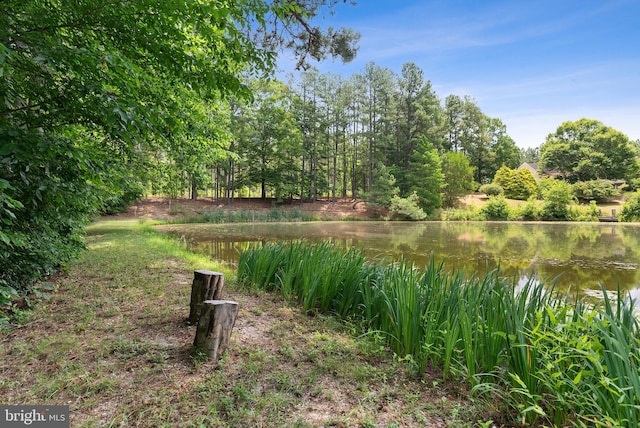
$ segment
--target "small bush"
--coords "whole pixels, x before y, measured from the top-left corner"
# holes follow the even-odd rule
[[[423,220],[428,216],[418,205],[418,195],[414,192],[405,198],[394,196],[391,200],[390,213],[411,220]]]
[[[475,206],[471,206],[464,209],[446,209],[441,212],[441,221],[479,221],[484,220],[484,216],[482,213],[480,208]]]
[[[546,183],[543,193],[544,200],[541,212],[542,219],[547,220],[555,220],[566,221],[571,219],[570,205],[574,200],[573,187],[567,182],[559,180],[553,180],[553,181]]]
[[[539,219],[539,210],[535,196],[533,196],[528,199],[527,203],[516,211],[515,216],[518,220],[531,221]]]
[[[623,204],[619,217],[620,220],[624,222],[629,222],[640,221],[640,191],[638,191],[631,195],[627,202]]]
[[[588,206],[584,205],[576,205],[571,208],[570,218],[575,221],[586,222],[598,221],[599,211],[596,202],[592,200]]]
[[[504,196],[491,196],[487,202],[487,204],[482,208],[482,212],[485,216],[487,220],[508,220],[509,216],[509,208],[505,199]]]
[[[639,189],[640,189],[640,178],[637,178],[630,180],[624,188],[625,191],[635,191]]]
[[[573,184],[575,194],[578,199],[600,201],[613,196],[617,196],[619,193],[610,182],[603,180],[591,180],[589,181],[581,181]]]
[[[485,184],[481,186],[480,185],[479,192],[484,193],[488,196],[496,196],[504,194],[504,189],[500,185],[493,183],[489,184]]]
[[[535,178],[529,169],[521,169],[517,170],[511,169],[503,165],[496,173],[494,177],[494,183],[499,185],[504,189],[504,193],[507,198],[522,200],[526,200],[532,196],[537,195],[538,189],[538,185]]]

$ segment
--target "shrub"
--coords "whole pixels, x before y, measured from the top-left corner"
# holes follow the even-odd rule
[[[398,187],[396,187],[396,179],[385,165],[380,160],[376,165],[373,175],[373,181],[371,190],[364,196],[369,200],[368,204],[372,206],[385,208],[390,207],[392,198],[398,195],[399,191]]]
[[[499,185],[504,189],[504,193],[507,198],[522,200],[526,200],[530,197],[537,194],[538,190],[538,186],[534,176],[528,169],[523,169],[517,170],[511,169],[503,165],[496,173],[494,177],[494,183]]]
[[[566,221],[571,219],[569,206],[574,200],[573,187],[567,182],[559,180],[553,180],[555,181],[548,182],[543,192],[544,201],[541,211],[541,217],[545,220],[555,220]]]
[[[390,212],[401,217],[411,220],[423,220],[428,216],[418,205],[418,195],[414,192],[405,198],[402,198],[398,196],[394,196],[391,200]]]
[[[605,199],[609,197],[618,195],[619,193],[613,186],[611,183],[605,180],[591,180],[589,181],[580,181],[572,185],[573,186],[576,197],[583,200],[594,200],[596,201]]]
[[[443,210],[441,213],[441,221],[479,221],[484,220],[484,216],[480,208],[475,206],[471,206],[463,209],[458,209],[454,208]]]
[[[570,217],[572,221],[587,222],[598,221],[599,209],[597,206],[596,202],[592,200],[588,206],[584,205],[575,205],[571,208],[570,213]]]
[[[638,191],[631,195],[627,202],[623,204],[619,217],[620,221],[627,222],[640,221],[640,191]]]
[[[479,192],[484,193],[488,196],[496,196],[504,194],[504,189],[500,185],[493,183],[489,184],[485,184],[481,186],[480,185]]]
[[[526,204],[517,210],[515,214],[518,219],[528,221],[537,220],[539,217],[539,210],[537,205],[537,201],[534,195],[528,199]]]
[[[488,201],[486,205],[482,209],[482,211],[485,216],[487,220],[507,220],[509,217],[509,208],[505,199],[501,194],[500,196],[491,196]]]
[[[631,180],[630,180],[625,187],[625,191],[635,191],[639,189],[640,189],[640,178],[635,178]]]

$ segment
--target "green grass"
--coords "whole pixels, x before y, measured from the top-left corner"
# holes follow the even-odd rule
[[[182,219],[172,221],[169,223],[243,223],[266,222],[286,222],[309,221],[316,221],[320,219],[318,217],[305,214],[299,209],[273,208],[269,210],[224,210],[220,209],[212,210],[202,210],[198,211],[196,216],[189,217]]]
[[[317,299],[309,300],[310,312],[294,307],[273,294],[237,288],[234,271],[203,256],[188,252],[182,244],[154,231],[149,224],[132,221],[97,222],[88,229],[88,251],[77,261],[69,265],[67,274],[55,280],[51,301],[40,301],[24,324],[0,332],[0,402],[7,404],[68,404],[71,409],[71,424],[75,427],[114,426],[164,427],[339,426],[423,426],[438,423],[453,427],[472,426],[477,419],[486,420],[484,408],[460,396],[459,386],[414,379],[411,362],[394,357],[387,347],[384,335],[372,333],[361,337],[359,321],[339,322],[336,317],[320,314],[320,308],[346,296],[339,294],[332,298],[318,291]],[[195,332],[187,324],[191,282],[194,268],[225,272],[225,298],[239,301],[241,309],[232,336],[232,344],[217,366],[190,353]],[[359,263],[356,255],[350,263]]]

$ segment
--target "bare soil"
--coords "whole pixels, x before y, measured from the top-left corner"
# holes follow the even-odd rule
[[[387,212],[368,206],[364,201],[351,198],[340,198],[334,201],[324,199],[316,202],[302,202],[298,201],[279,203],[271,199],[264,200],[255,198],[237,198],[232,201],[224,200],[217,200],[210,198],[199,198],[195,200],[184,198],[178,198],[148,197],[129,207],[127,212],[108,217],[167,220],[198,216],[204,212],[219,210],[239,211],[243,210],[268,211],[276,208],[300,210],[303,215],[316,217],[320,219],[337,220],[350,218],[355,219],[371,219],[383,217]]]

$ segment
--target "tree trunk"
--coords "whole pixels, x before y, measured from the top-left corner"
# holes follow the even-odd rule
[[[197,186],[194,179],[193,180],[193,176],[190,180],[191,186],[191,200],[197,200],[198,197]]]
[[[205,300],[202,305],[202,313],[199,319],[194,340],[194,347],[205,354],[212,360],[217,361],[229,344],[233,327],[239,310],[238,302],[219,300]]]
[[[203,302],[207,300],[218,300],[222,298],[222,291],[224,283],[224,276],[222,273],[205,270],[195,270],[192,286],[190,307],[189,322],[192,325],[197,323],[200,317]]]

